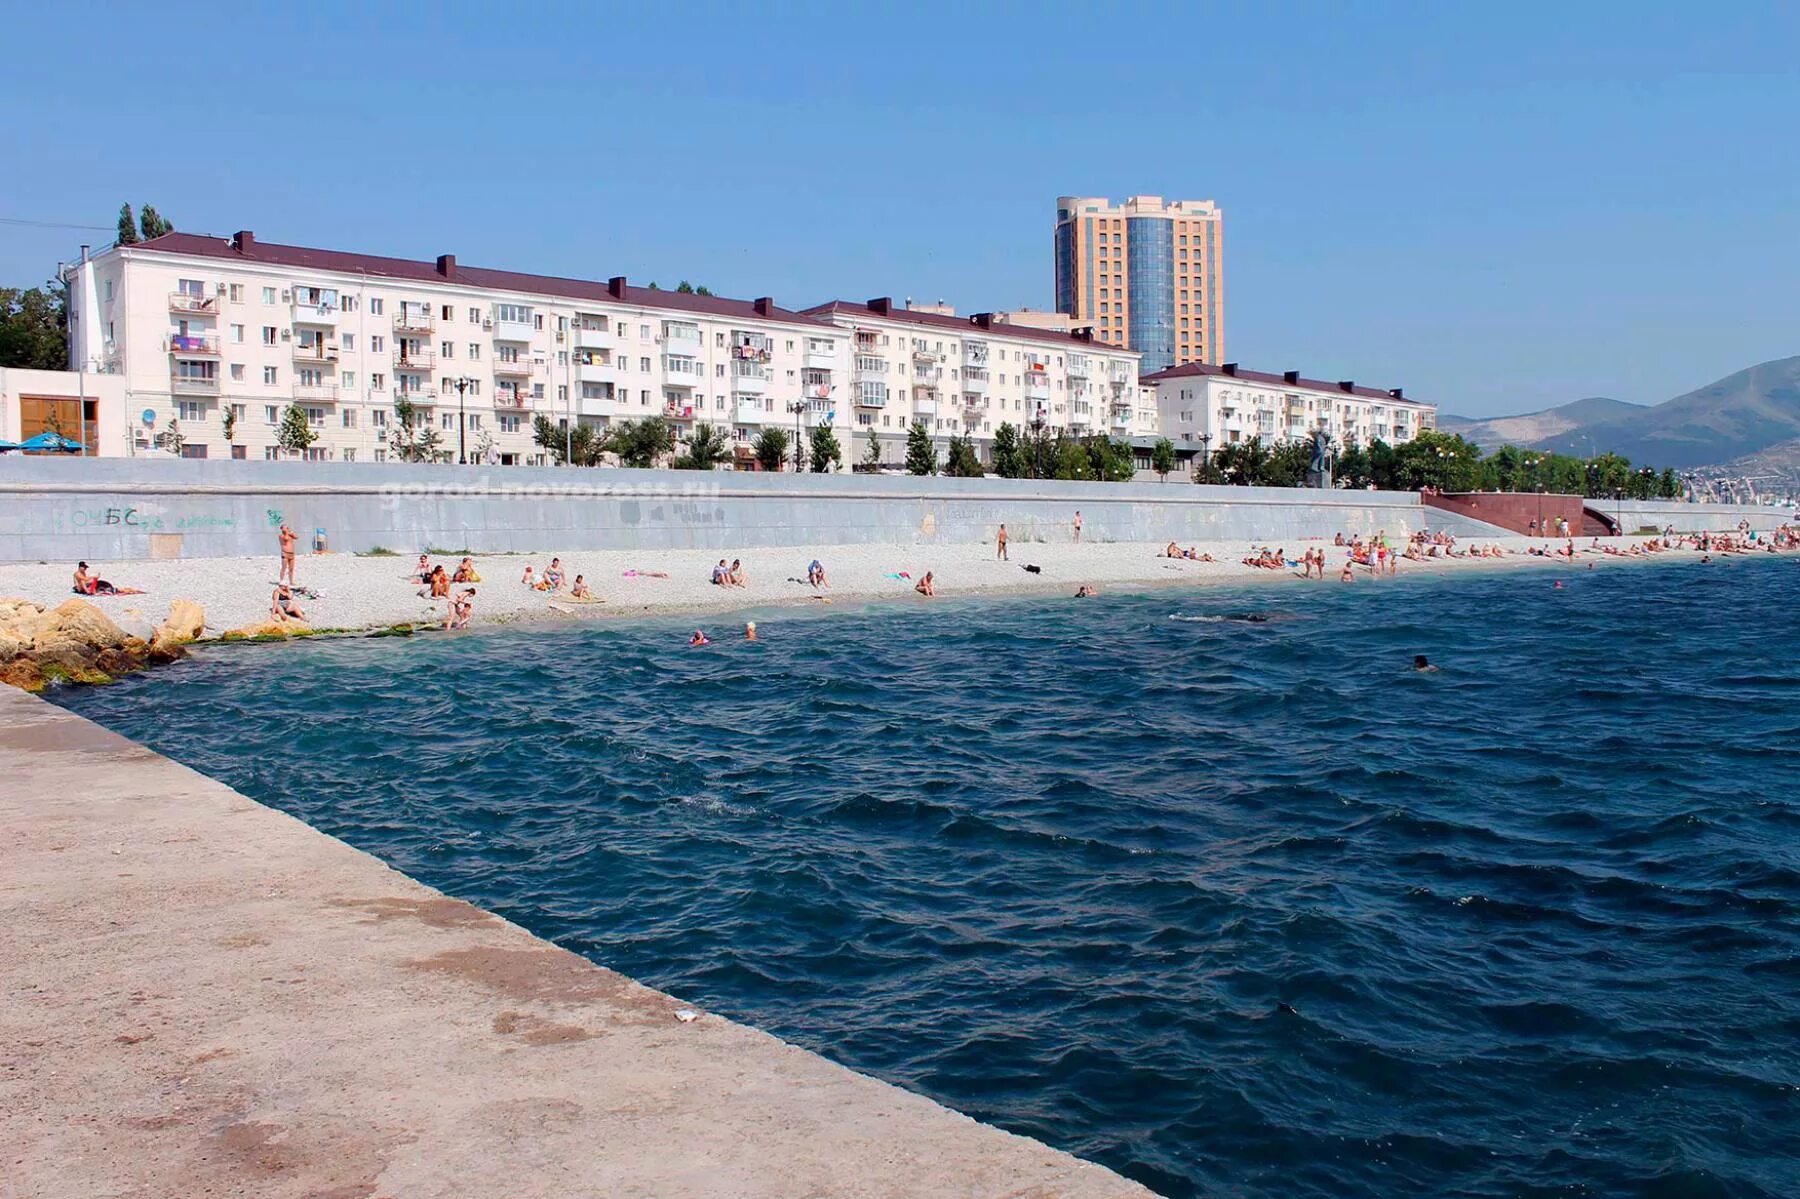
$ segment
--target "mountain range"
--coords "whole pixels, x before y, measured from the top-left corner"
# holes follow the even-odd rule
[[[1584,456],[1609,452],[1623,455],[1635,463],[1686,470],[1734,467],[1744,471],[1800,479],[1800,355],[1754,365],[1703,387],[1655,405],[1638,405],[1603,397],[1590,397],[1541,411],[1509,417],[1473,419],[1440,414],[1438,425],[1445,432],[1458,433],[1490,452],[1505,444]]]

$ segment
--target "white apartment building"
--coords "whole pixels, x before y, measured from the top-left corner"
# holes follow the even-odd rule
[[[1001,314],[983,313],[961,318],[943,304],[911,308],[881,297],[862,303],[835,301],[804,310],[804,315],[825,320],[849,335],[852,359],[847,363],[836,422],[848,461],[861,461],[870,434],[882,439],[887,462],[901,461],[905,437],[914,419],[925,422],[943,449],[953,437],[973,436],[983,461],[990,461],[993,435],[1003,422],[1021,429],[1041,420],[1047,433],[1104,434],[1123,439],[1154,432],[1157,413],[1138,385],[1138,353],[1093,341],[1089,330],[1066,332],[1007,322]]]
[[[1385,391],[1356,385],[1353,381],[1329,382],[1302,378],[1297,370],[1274,374],[1242,370],[1235,362],[1219,365],[1188,363],[1146,376],[1143,383],[1155,390],[1161,434],[1181,448],[1216,451],[1223,446],[1260,437],[1264,443],[1311,438],[1315,430],[1324,430],[1340,446],[1355,444],[1366,447],[1377,439],[1392,445],[1410,441],[1423,430],[1435,428],[1436,406],[1406,399],[1401,389]]]
[[[617,276],[603,283],[460,266],[450,254],[429,262],[263,243],[247,230],[225,239],[177,232],[139,244],[112,247],[69,271],[71,368],[123,376],[129,453],[175,444],[188,457],[276,458],[278,425],[290,404],[299,406],[318,438],[304,456],[321,461],[387,461],[396,400],[405,398],[440,434],[439,452],[474,462],[537,463],[547,458],[531,437],[534,416],[595,426],[660,414],[684,433],[699,421],[712,422],[745,444],[767,425],[824,420],[840,390],[851,337],[830,323],[780,308],[769,298],[745,301],[640,288]]]

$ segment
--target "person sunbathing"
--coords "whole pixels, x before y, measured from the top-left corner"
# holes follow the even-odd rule
[[[1163,556],[1167,558],[1178,558],[1184,556],[1175,542],[1171,541],[1166,548]]]
[[[438,598],[447,598],[450,594],[450,581],[444,567],[440,564],[431,570],[427,578],[427,585],[419,590],[420,597]]]
[[[413,580],[421,584],[429,584],[432,570],[427,554],[420,554],[413,575]]]
[[[919,594],[929,597],[935,597],[934,573],[928,570],[921,580],[916,584],[915,589]]]
[[[816,588],[828,586],[826,571],[819,560],[813,559],[809,565],[807,573],[808,584]]]
[[[525,566],[521,581],[522,585],[536,589],[536,584],[533,568],[529,563]]]
[[[747,574],[740,559],[733,559],[727,578],[728,585],[742,588],[747,586]]]
[[[724,586],[729,585],[729,578],[730,572],[725,559],[721,558],[713,570],[711,576],[711,584]]]
[[[571,590],[571,598],[582,599],[592,599],[591,592],[582,575],[578,574],[575,578]]]
[[[458,584],[479,583],[481,579],[474,566],[472,559],[464,556],[452,578],[451,581]]]
[[[274,623],[285,623],[289,621],[301,621],[305,619],[305,614],[294,602],[289,586],[285,584],[278,584],[272,595],[271,604],[271,616]]]
[[[84,561],[78,563],[72,579],[74,593],[84,595],[138,595],[147,593],[141,589],[133,588],[120,588],[108,581],[90,574],[88,564]]]
[[[565,575],[559,558],[553,558],[550,564],[543,573],[543,583],[546,589],[554,591],[561,591],[565,580]]]

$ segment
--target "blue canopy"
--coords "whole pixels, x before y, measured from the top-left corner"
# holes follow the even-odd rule
[[[20,444],[3,439],[0,439],[0,452],[20,449]]]
[[[28,451],[49,451],[78,452],[83,448],[81,443],[74,441],[52,431],[45,431],[27,439],[18,448]]]

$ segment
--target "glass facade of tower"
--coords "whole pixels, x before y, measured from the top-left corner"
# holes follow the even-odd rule
[[[1126,268],[1129,306],[1128,344],[1141,353],[1141,374],[1168,369],[1175,361],[1175,303],[1173,221],[1163,217],[1130,217],[1126,223]]]
[[[1055,230],[1055,303],[1057,312],[1073,314],[1077,311],[1075,304],[1075,242],[1073,225],[1066,220],[1059,222]]]

